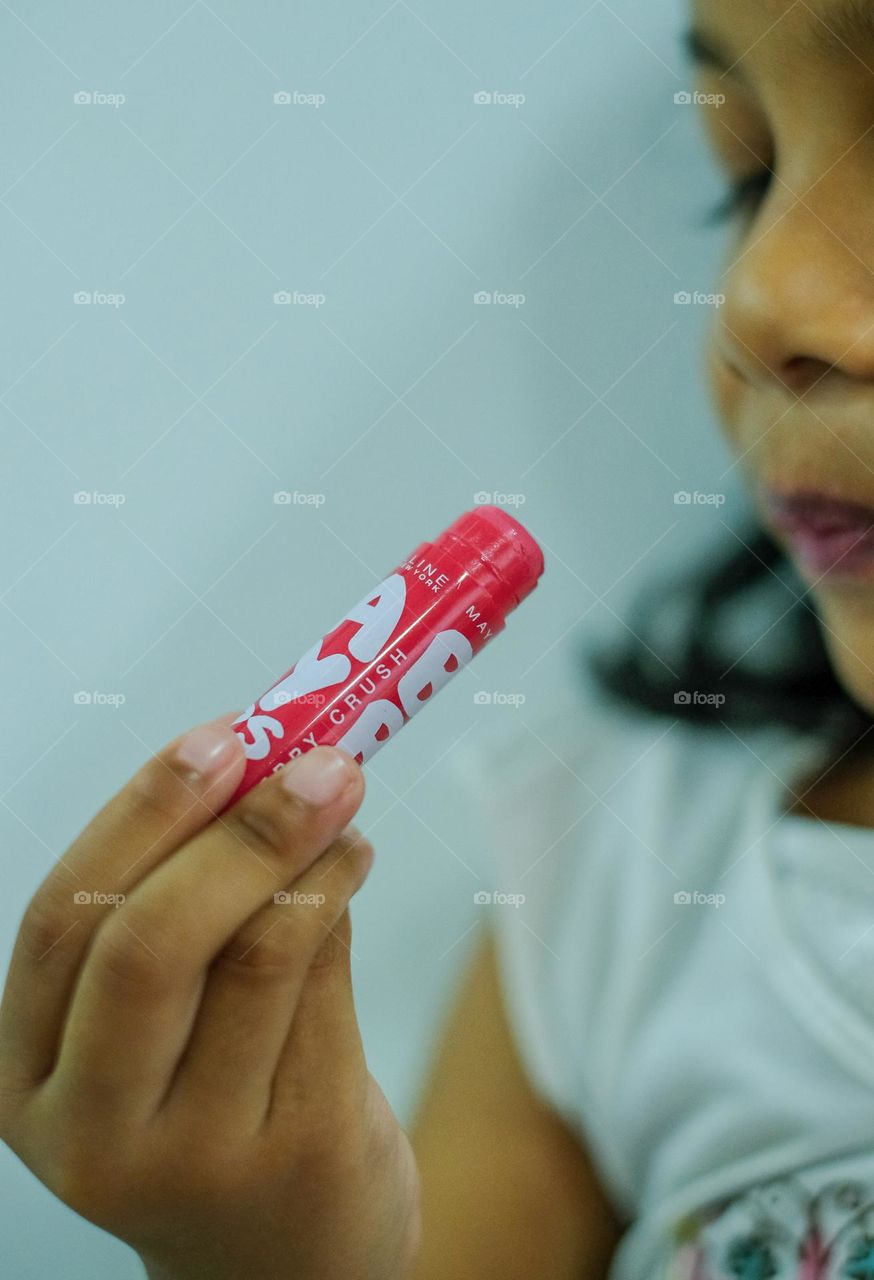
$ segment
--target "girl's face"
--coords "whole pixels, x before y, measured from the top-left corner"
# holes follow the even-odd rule
[[[690,47],[699,72],[699,93],[724,96],[724,103],[702,106],[708,135],[732,186],[730,243],[721,292],[726,296],[708,343],[708,374],[725,429],[750,484],[759,515],[789,552],[816,600],[833,664],[844,685],[866,708],[874,712],[874,0],[695,0]]]

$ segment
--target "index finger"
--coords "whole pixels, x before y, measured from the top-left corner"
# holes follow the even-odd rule
[[[84,1106],[90,1098],[101,1110],[114,1104],[130,1115],[150,1114],[161,1101],[188,1037],[210,963],[250,916],[312,864],[349,822],[363,799],[363,776],[352,758],[336,748],[316,747],[268,778],[150,874],[99,929],[85,963],[68,1014],[56,1074],[63,1087],[73,1089]]]
[[[54,1062],[64,1018],[84,956],[100,924],[155,866],[211,821],[233,795],[244,772],[245,758],[238,736],[231,731],[230,723],[237,713],[230,713],[181,735],[157,752],[96,814],[46,876],[29,903],[17,935],[0,1008],[0,1054],[7,1077],[19,1080],[24,1088],[37,1083],[48,1074]]]

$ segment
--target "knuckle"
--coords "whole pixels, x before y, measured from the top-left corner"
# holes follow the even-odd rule
[[[332,926],[320,921],[322,935],[310,964],[311,969],[318,973],[329,973],[344,965],[350,952],[351,938],[351,925],[348,911]]]
[[[132,821],[146,823],[150,826],[161,825],[173,826],[199,798],[189,784],[186,768],[171,755],[165,752],[157,755],[133,777],[123,793],[126,812]]]
[[[365,835],[356,827],[350,825],[345,829],[334,843],[337,848],[337,852],[344,858],[354,858],[357,854],[359,862],[373,855],[373,845]]]
[[[244,846],[269,856],[287,855],[299,846],[308,829],[309,817],[305,803],[278,785],[268,783],[255,788],[224,816],[223,820]]]
[[[71,929],[71,924],[77,923],[71,910],[73,895],[71,890],[69,903],[62,900],[56,890],[43,887],[32,898],[25,911],[19,930],[19,938],[29,958],[38,962],[51,952],[56,952],[67,936],[75,931]]]
[[[161,946],[155,946],[154,932],[143,922],[132,923],[117,916],[99,930],[93,944],[91,962],[101,987],[110,993],[147,995],[156,997],[165,994],[172,985],[173,967]],[[147,944],[143,939],[146,935],[151,939]]]
[[[371,842],[357,832],[352,837],[345,832],[327,850],[322,860],[325,865],[324,883],[329,900],[337,905],[353,896],[363,882],[372,863],[374,852]]]
[[[249,943],[245,937],[237,937],[221,949],[212,964],[233,975],[262,982],[288,980],[295,948],[287,927],[280,923],[269,933]]]

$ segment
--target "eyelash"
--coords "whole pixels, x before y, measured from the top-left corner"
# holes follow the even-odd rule
[[[745,212],[754,212],[764,198],[771,184],[773,172],[770,168],[764,168],[731,185],[726,195],[713,207],[707,212],[706,221],[708,225],[722,224]]]

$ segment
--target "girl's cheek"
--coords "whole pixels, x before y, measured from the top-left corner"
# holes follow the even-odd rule
[[[711,395],[723,433],[734,451],[743,451],[752,441],[742,441],[740,425],[741,418],[740,407],[742,384],[737,374],[733,373],[718,352],[715,336],[711,335],[706,352],[706,374]]]

